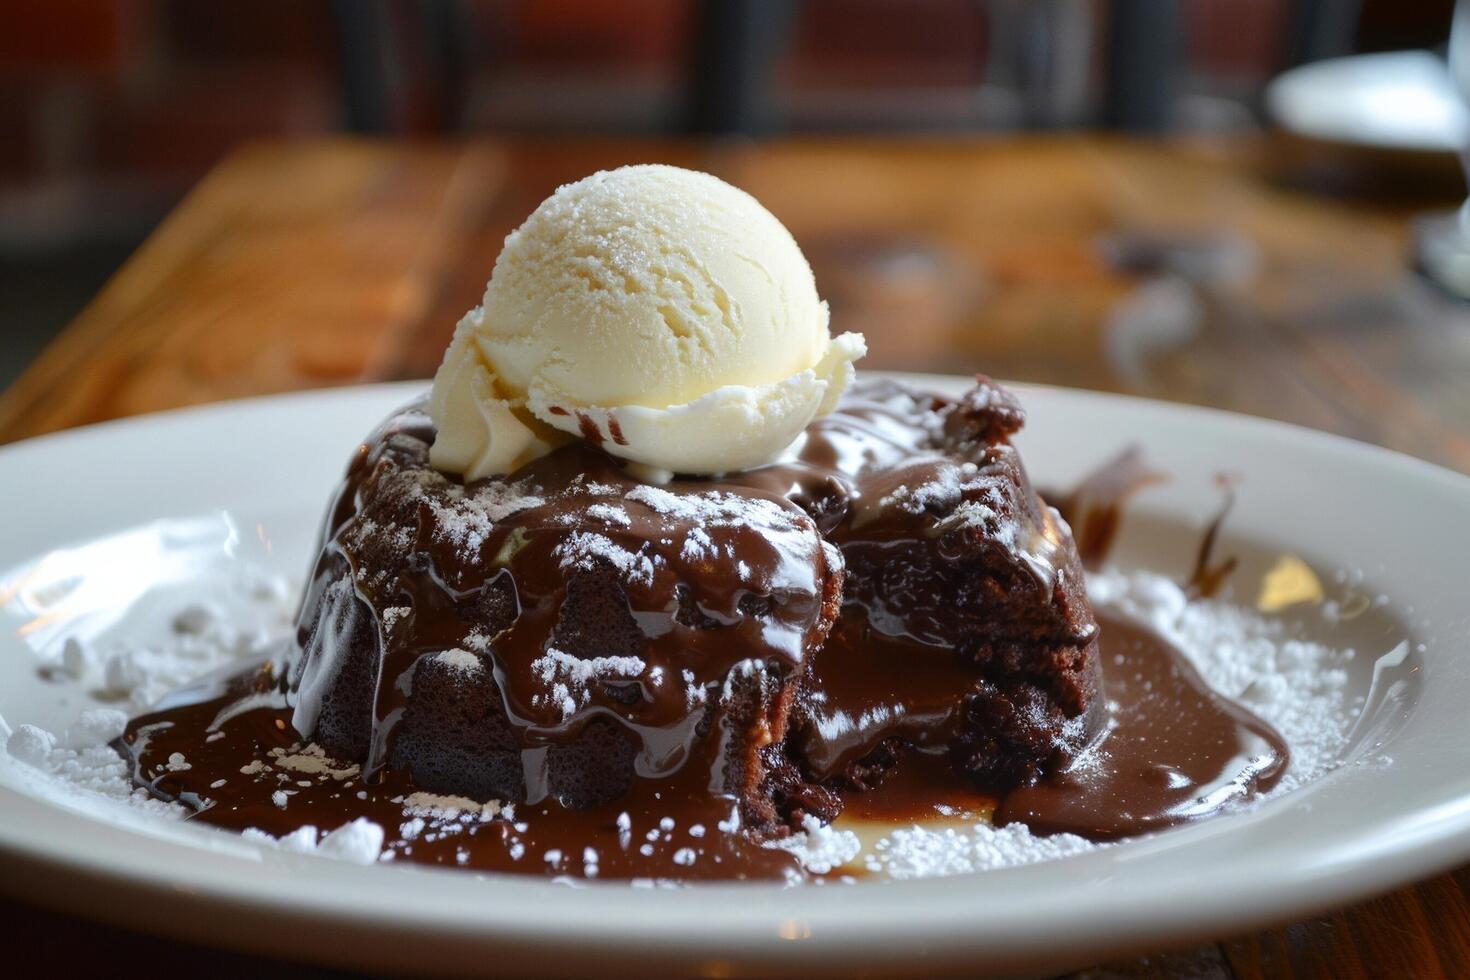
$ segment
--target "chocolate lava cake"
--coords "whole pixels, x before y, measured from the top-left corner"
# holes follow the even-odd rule
[[[677,780],[678,791],[729,796],[749,826],[773,831],[808,814],[830,820],[845,794],[875,784],[916,752],[943,759],[988,791],[1032,783],[1090,739],[1099,712],[1097,631],[1069,530],[1033,491],[1011,439],[1024,415],[1011,394],[984,377],[960,400],[915,393],[887,381],[859,383],[773,465],[723,478],[640,483],[620,460],[585,442],[572,443],[507,475],[464,484],[428,465],[434,430],[421,402],[395,413],[359,450],[328,516],[319,555],[299,616],[295,648],[281,676],[298,731],[372,774],[385,767],[406,770],[425,791],[586,808],[616,799],[638,780]]]

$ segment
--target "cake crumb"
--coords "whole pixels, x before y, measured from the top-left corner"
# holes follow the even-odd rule
[[[344,781],[355,778],[360,774],[360,768],[356,763],[338,764],[328,756],[322,747],[314,743],[298,744],[289,749],[275,748],[268,753],[274,767],[302,775],[319,776],[338,781]]]

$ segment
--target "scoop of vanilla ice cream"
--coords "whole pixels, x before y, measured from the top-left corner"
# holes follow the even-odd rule
[[[557,190],[506,240],[480,306],[462,318],[435,382],[430,409],[440,433],[431,453],[434,466],[473,478],[508,472],[573,435],[591,439],[608,451],[643,465],[646,475],[666,479],[671,473],[714,474],[756,467],[778,456],[815,415],[830,410],[853,376],[852,362],[866,352],[861,335],[828,336],[828,308],[818,297],[809,265],[787,229],[751,196],[708,174],[664,166],[636,166],[598,173]]]

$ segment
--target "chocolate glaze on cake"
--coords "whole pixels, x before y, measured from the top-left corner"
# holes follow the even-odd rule
[[[807,489],[794,499],[808,501],[819,486],[818,520],[848,562],[843,611],[831,636],[815,657],[805,685],[791,751],[816,780],[861,786],[870,784],[909,750],[943,754],[981,787],[995,791],[1030,782],[1080,748],[1097,728],[1097,628],[1085,594],[1085,583],[1066,527],[1033,491],[1011,437],[1025,417],[1010,394],[984,378],[960,401],[916,395],[888,381],[863,386],[836,413],[812,424],[787,471],[804,469]],[[776,466],[743,477],[772,487],[788,475]]]
[[[296,729],[374,776],[385,767],[406,770],[423,789],[478,798],[584,807],[622,796],[636,779],[663,780],[687,765],[701,766],[709,792],[758,804],[764,773],[758,749],[781,740],[807,658],[823,642],[837,614],[843,560],[801,508],[775,493],[708,483],[678,483],[665,490],[635,481],[614,458],[583,444],[570,445],[508,477],[462,486],[427,465],[434,430],[417,404],[395,415],[360,451],[332,510],[299,620],[298,649],[281,677]]]
[[[428,466],[432,427],[419,404],[399,412],[362,447],[333,508],[299,622],[299,651],[281,677],[297,730],[371,774],[398,767],[432,791],[531,803],[551,798],[572,809],[618,798],[639,778],[664,779],[687,764],[706,767],[708,791],[740,800],[746,820],[766,826],[810,812],[828,820],[840,806],[822,786],[871,783],[910,749],[943,754],[987,789],[1028,783],[1085,741],[1097,683],[1096,630],[1068,532],[1031,489],[1010,438],[1024,417],[1010,394],[984,380],[959,402],[914,395],[890,383],[861,386],[774,465],[720,480],[678,480],[659,488],[632,479],[620,461],[584,443],[567,446],[508,475],[463,486]]]

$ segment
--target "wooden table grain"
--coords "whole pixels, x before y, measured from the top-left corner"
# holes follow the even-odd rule
[[[1470,473],[1470,313],[1412,275],[1409,219],[1435,195],[1332,199],[1301,190],[1287,159],[1270,140],[1139,142],[1086,136],[997,140],[736,142],[508,141],[421,145],[334,140],[245,146],[210,173],[74,322],[0,398],[0,442],[182,405],[296,389],[430,376],[460,313],[477,303],[502,238],[554,187],[592,171],[631,162],[660,161],[709,170],[753,192],[787,224],[808,253],[838,329],[863,331],[871,344],[865,367],[967,372],[1191,402],[1299,423],[1379,444]],[[1099,967],[1088,976],[1319,977],[1470,976],[1470,868],[1303,922]],[[273,966],[151,940],[37,911],[0,905],[0,919],[55,938],[83,967],[90,950],[120,948],[189,968],[243,975]],[[1423,189],[1411,170],[1398,175],[1397,191]]]

